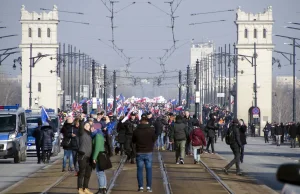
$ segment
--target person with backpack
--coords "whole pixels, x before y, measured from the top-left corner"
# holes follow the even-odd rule
[[[66,171],[66,167],[67,159],[69,159],[69,166],[68,170],[70,171],[74,171],[73,165],[74,163],[73,159],[72,146],[76,140],[71,137],[74,137],[73,128],[73,118],[71,117],[69,117],[62,127],[61,132],[63,135],[62,146],[64,150],[63,164],[62,168],[62,172],[64,172]],[[73,143],[72,141],[73,139]]]
[[[240,138],[240,134],[239,129],[240,128],[238,119],[236,117],[234,120],[233,118],[232,124],[229,128],[226,135],[225,140],[227,145],[230,145],[230,147],[234,155],[234,159],[223,168],[224,173],[228,175],[228,171],[233,165],[235,162],[236,168],[236,174],[238,175],[242,175],[240,167],[240,160],[241,154],[240,152],[242,145]]]
[[[171,125],[170,132],[170,142],[175,144],[175,148],[176,152],[175,157],[176,155],[176,164],[184,164],[185,148],[187,136],[189,135],[188,132],[188,127],[183,121],[183,119],[181,115],[177,115],[176,117],[176,121],[172,127]]]
[[[200,158],[201,150],[203,150],[203,146],[206,146],[206,142],[204,133],[203,132],[200,127],[199,121],[194,121],[193,124],[193,128],[194,128],[190,134],[190,137],[193,150],[194,160],[194,164],[199,164],[200,162]]]

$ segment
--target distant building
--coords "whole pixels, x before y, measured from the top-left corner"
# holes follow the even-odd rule
[[[272,30],[274,22],[272,6],[269,6],[264,12],[256,14],[251,13],[247,13],[238,8],[236,13],[237,41],[236,48],[239,55],[254,56],[254,43],[256,43],[256,50],[257,56],[256,60],[257,68],[257,106],[260,110],[260,114],[254,114],[260,124],[260,129],[262,130],[267,121],[272,121],[272,50],[274,49],[274,45],[272,41]],[[237,94],[237,118],[244,119],[245,123],[252,123],[255,121],[252,117],[252,107],[255,106],[254,91],[254,76],[245,76],[245,74],[238,73]],[[243,70],[246,74],[254,74],[254,68],[248,60],[238,60],[238,70],[239,72]]]
[[[22,26],[22,38],[20,46],[22,55],[22,106],[25,108],[30,108],[29,102],[30,98],[29,90],[30,82],[30,68],[32,71],[32,79],[31,84],[32,88],[31,95],[32,97],[31,102],[32,108],[42,106],[56,110],[61,107],[61,103],[62,93],[60,79],[56,73],[50,73],[50,71],[55,71],[57,68],[57,61],[50,59],[51,55],[54,59],[57,55],[57,50],[59,46],[57,40],[57,29],[59,20],[58,17],[58,10],[56,6],[53,6],[53,10],[47,13],[45,12],[40,13],[32,12],[28,12],[23,4],[21,11],[21,17],[20,22]],[[30,67],[30,56],[35,57],[36,64],[31,69]],[[49,55],[49,57],[44,57],[37,61],[39,54],[40,55]],[[32,43],[32,50],[29,48]]]
[[[209,74],[202,73],[202,75],[203,76],[199,76],[199,79],[200,90],[205,90],[206,87],[211,87],[211,85],[214,89],[214,79],[212,79],[212,76],[214,76],[214,66],[212,63],[212,56],[214,52],[214,46],[213,42],[207,41],[209,42],[197,43],[192,43],[190,51],[190,62],[191,74],[190,72],[191,84],[195,87],[191,87],[193,91],[190,91],[193,97],[196,90],[196,86],[194,85],[194,81],[196,78],[196,62],[198,58],[200,66],[199,69],[199,75],[204,71],[201,71],[201,69],[206,71],[207,69]],[[200,96],[202,102],[204,102],[204,94],[202,97]],[[206,85],[206,79],[208,80]],[[203,94],[205,93],[203,92],[199,92]],[[203,85],[203,88],[200,87]]]

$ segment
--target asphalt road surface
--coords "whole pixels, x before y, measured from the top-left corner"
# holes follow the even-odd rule
[[[18,182],[25,178],[31,174],[46,166],[47,164],[37,164],[37,158],[35,157],[27,157],[27,160],[18,164],[14,164],[12,159],[0,159],[0,191],[1,191]],[[62,157],[63,153],[63,151],[62,151],[55,157],[51,157],[51,162],[50,164],[57,160],[58,158]]]
[[[288,163],[293,163],[298,162],[300,154],[300,149],[297,144],[297,148],[290,148],[290,144],[286,143],[278,147],[269,140],[270,144],[265,144],[263,137],[247,137],[247,145],[245,145],[245,151],[244,162],[241,166],[242,170],[246,174],[251,176],[255,178],[259,181],[268,186],[274,190],[279,191],[283,188],[283,184],[276,180],[276,175],[277,169],[281,164]],[[215,145],[215,149],[216,153],[217,153],[225,158],[229,161],[233,159],[233,155],[229,145],[219,139]]]

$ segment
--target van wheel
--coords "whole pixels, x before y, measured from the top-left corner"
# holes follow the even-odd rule
[[[21,152],[22,151],[18,150],[14,158],[14,163],[20,163],[21,161]]]
[[[25,150],[22,156],[21,161],[26,161],[27,157],[27,150]]]

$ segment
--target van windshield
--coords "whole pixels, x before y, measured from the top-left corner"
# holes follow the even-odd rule
[[[27,123],[37,124],[39,119],[41,119],[41,117],[27,117]],[[50,115],[51,120],[54,124],[57,129],[58,126],[58,117],[51,117]],[[56,131],[56,129],[52,129],[55,131]]]
[[[0,132],[7,132],[14,131],[16,128],[16,115],[8,114],[0,114]]]

